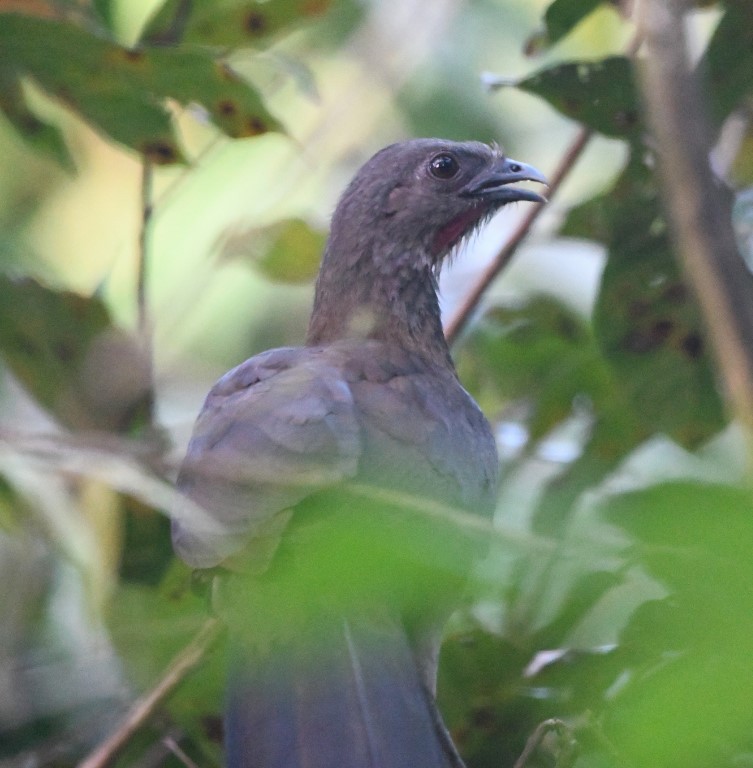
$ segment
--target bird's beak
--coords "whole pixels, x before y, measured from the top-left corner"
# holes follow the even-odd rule
[[[507,186],[515,182],[522,181],[532,181],[543,184],[549,185],[543,174],[534,167],[510,158],[504,158],[479,174],[466,185],[459,193],[463,196],[501,204],[516,201],[546,202],[546,198],[531,190]]]

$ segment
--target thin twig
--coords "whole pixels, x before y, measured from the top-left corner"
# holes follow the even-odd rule
[[[568,761],[572,751],[572,737],[569,727],[561,720],[554,718],[543,721],[540,723],[528,739],[523,751],[512,768],[526,768],[532,756],[540,746],[546,736],[552,731],[556,732],[563,742],[566,738],[568,742],[564,747],[562,751],[565,757]],[[558,766],[560,762],[558,758]]]
[[[148,366],[151,397],[149,402],[150,420],[152,415],[153,405],[154,376],[153,367],[152,333],[149,313],[147,291],[149,243],[150,226],[153,214],[152,189],[153,177],[153,165],[144,155],[142,161],[141,204],[141,225],[139,235],[136,294],[137,308],[137,325],[140,344]]]
[[[455,314],[446,325],[445,334],[449,344],[454,344],[486,291],[494,280],[510,261],[542,211],[544,205],[538,204],[529,208],[527,213],[511,236],[468,293]],[[552,198],[567,177],[587,146],[593,134],[592,129],[582,126],[562,157],[549,182],[548,199]],[[643,40],[641,30],[638,28],[626,47],[626,56],[634,56],[641,47]],[[626,6],[625,15],[630,17],[630,12]]]
[[[465,297],[461,305],[445,327],[445,335],[450,344],[456,341],[482,297],[493,281],[509,262],[543,210],[543,204],[533,204],[516,229],[494,259],[487,267]],[[549,182],[548,198],[553,197],[563,181],[568,175],[590,140],[593,132],[588,128],[582,126],[560,161]]]
[[[170,664],[159,681],[151,690],[135,701],[119,727],[79,764],[78,768],[105,768],[119,753],[134,735],[153,715],[158,706],[166,699],[194,667],[202,660],[219,636],[222,625],[217,618],[209,618],[188,645],[183,648]]]
[[[187,768],[200,768],[186,753],[180,746],[173,736],[166,736],[162,741],[165,747],[176,756],[177,759]]]

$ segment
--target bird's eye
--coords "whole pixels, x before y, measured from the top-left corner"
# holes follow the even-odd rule
[[[456,176],[460,169],[460,165],[454,156],[448,153],[441,153],[432,158],[429,164],[430,173],[436,178],[443,180],[447,180]]]

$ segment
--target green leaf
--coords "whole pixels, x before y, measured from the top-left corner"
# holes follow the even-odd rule
[[[488,413],[498,411],[508,399],[526,399],[532,403],[533,413],[529,427],[534,438],[541,437],[571,413],[574,397],[585,394],[592,400],[600,400],[610,391],[609,372],[599,358],[599,352],[587,324],[578,315],[554,298],[542,295],[531,298],[525,305],[511,307],[497,306],[490,310],[468,336],[457,359],[462,378]]]
[[[612,498],[605,512],[611,521],[628,529],[639,540],[633,554],[672,590],[670,599],[646,607],[623,637],[633,673],[609,703],[605,719],[607,738],[635,765],[667,766],[688,765],[733,765],[739,761],[723,757],[749,740],[750,714],[747,705],[748,691],[739,683],[753,672],[753,592],[749,589],[753,573],[749,554],[753,543],[753,507],[749,490],[696,482],[673,482]]]
[[[565,232],[585,234],[588,218],[599,222],[593,233],[608,246],[608,258],[594,315],[595,333],[627,401],[632,404],[636,421],[649,433],[664,432],[687,446],[694,446],[720,429],[725,422],[722,403],[718,393],[697,304],[681,277],[673,256],[653,174],[642,162],[631,160],[614,189],[584,206],[576,215],[576,224],[565,228]]]
[[[150,378],[148,365],[138,345],[123,331],[113,326],[106,308],[100,300],[65,291],[55,291],[29,279],[15,281],[0,275],[0,353],[11,370],[32,396],[66,426],[77,429],[97,429],[130,431],[149,420]]]
[[[143,90],[136,78],[129,76],[129,69],[133,69],[141,56],[89,34],[69,24],[8,14],[0,26],[0,47],[4,54],[1,65],[4,83],[28,75],[33,77],[43,89],[79,113],[85,119],[115,140],[142,152],[156,162],[173,162],[180,159],[181,154],[172,133],[170,116],[165,107],[157,102],[153,94]]]
[[[195,636],[209,616],[209,598],[195,587],[195,580],[187,566],[175,559],[159,585],[153,586],[132,583],[120,585],[110,604],[107,622],[113,640],[124,663],[129,677],[139,691],[147,690],[158,681],[171,661]],[[168,702],[169,712],[205,756],[201,763],[219,763],[219,729],[210,725],[221,721],[222,691],[226,683],[225,644],[220,640],[206,655],[202,662],[184,678],[179,688]]]
[[[547,9],[544,16],[547,34],[548,43],[552,45],[564,37],[587,16],[597,8],[605,0],[554,0]]]
[[[245,258],[250,256],[255,266],[270,280],[287,283],[307,283],[314,279],[317,273],[326,240],[326,233],[312,229],[306,222],[299,219],[292,219],[260,229],[255,228],[232,236],[224,244],[222,250],[222,258]]]
[[[326,233],[314,230],[301,220],[295,219],[274,228],[272,243],[256,261],[257,266],[268,277],[274,280],[295,283],[310,282],[317,274],[326,240]]]
[[[631,62],[626,57],[609,57],[602,60],[589,62],[585,61],[565,63],[543,70],[523,79],[509,84],[545,99],[563,114],[605,135],[635,141],[641,137],[642,131],[641,121]]]
[[[699,65],[699,72],[707,77],[709,99],[713,117],[718,127],[739,104],[745,98],[753,93],[753,26],[750,21],[753,10],[753,3],[748,0],[727,3],[727,9],[718,26]]]
[[[117,0],[92,0],[92,9],[106,26],[112,32],[116,14],[116,6]]]
[[[108,136],[138,151],[156,163],[169,163],[181,160],[181,152],[174,135],[166,100],[172,98],[183,104],[196,102],[204,105],[220,128],[231,137],[255,136],[268,130],[279,130],[279,124],[265,109],[257,93],[226,66],[215,60],[205,51],[177,48],[130,50],[92,35],[72,25],[8,13],[0,26],[0,50],[4,51],[0,65],[0,85],[11,88],[24,76],[32,76],[46,92],[59,99]],[[0,94],[0,104],[9,100]]]
[[[282,130],[281,124],[265,108],[258,93],[235,73],[230,67],[210,57],[204,50],[185,48],[156,48],[143,52],[145,67],[134,64],[138,73],[131,73],[145,90],[163,98],[173,98],[184,104],[195,102],[201,104],[208,110],[217,126],[233,139],[257,136],[266,132]],[[133,61],[133,53],[126,57],[128,61]]]
[[[72,171],[75,166],[61,133],[57,127],[46,123],[41,120],[30,110],[25,101],[19,81],[13,77],[8,77],[9,72],[0,68],[0,108],[22,138],[34,148],[48,154],[67,170]]]
[[[273,0],[269,2],[245,0],[167,0],[148,24],[142,36],[143,41],[151,43],[167,43],[184,42],[233,47],[239,47],[266,43],[282,32],[288,32],[301,22],[320,16],[328,9],[331,0]]]
[[[482,768],[504,765],[512,766],[523,751],[527,737],[541,719],[537,715],[537,704],[533,699],[519,696],[521,672],[529,659],[528,649],[523,649],[503,638],[496,637],[476,629],[448,639],[443,646],[439,671],[438,694],[441,711],[456,743],[468,764]],[[514,718],[509,710],[515,705]]]

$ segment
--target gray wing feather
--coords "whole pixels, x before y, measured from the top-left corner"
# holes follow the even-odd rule
[[[208,520],[173,519],[173,542],[180,556],[193,567],[212,567],[245,547],[249,540],[279,535],[287,518],[287,510],[313,491],[355,476],[361,451],[359,425],[350,388],[337,367],[315,349],[279,349],[252,358],[223,376],[210,392],[196,424],[178,480],[178,488],[208,513]]]

